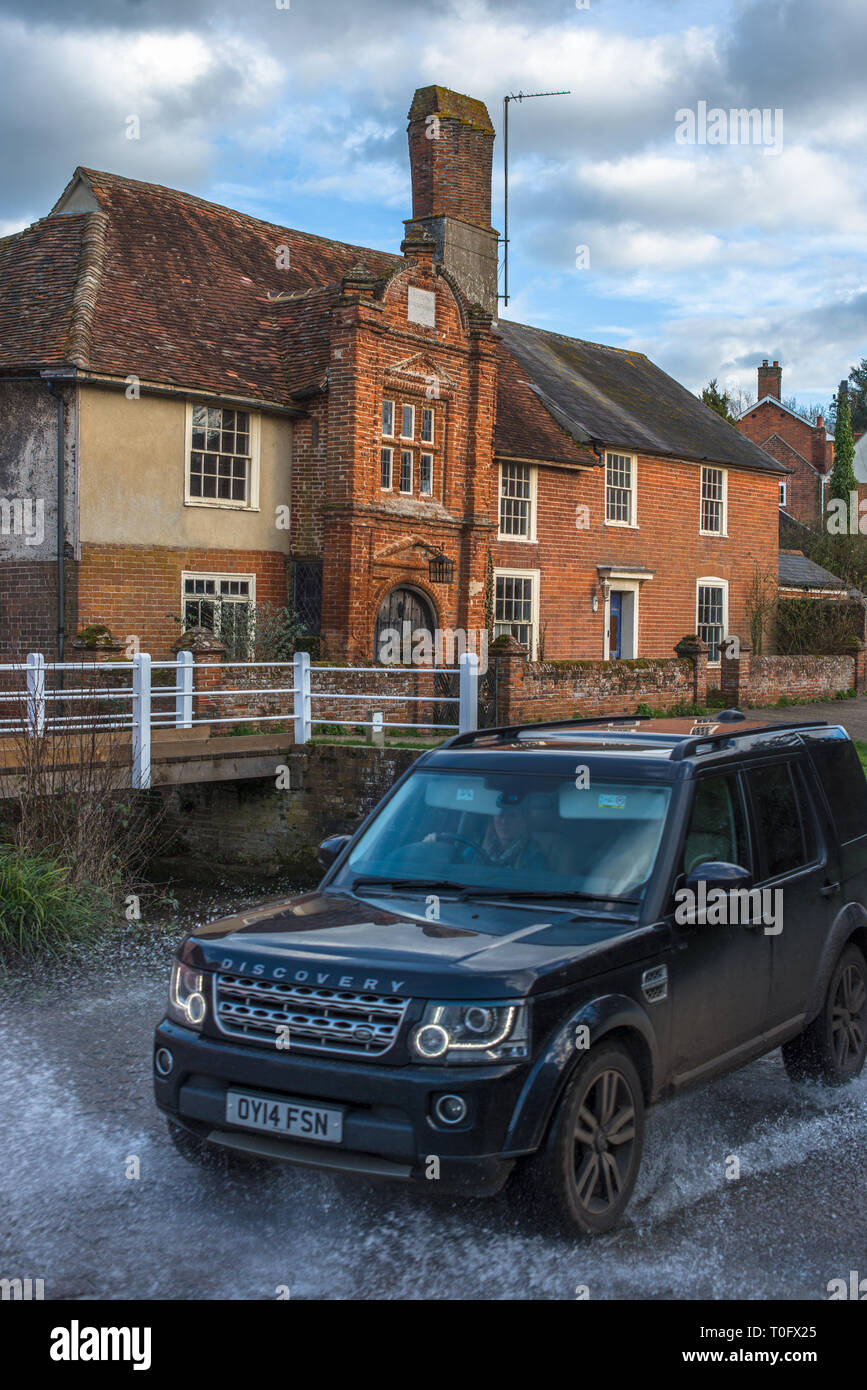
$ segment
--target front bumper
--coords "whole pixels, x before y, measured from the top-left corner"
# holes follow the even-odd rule
[[[326,1169],[423,1182],[437,1174],[436,1189],[494,1192],[502,1186],[521,1151],[505,1151],[506,1136],[529,1071],[530,1063],[469,1067],[443,1067],[409,1064],[392,1068],[339,1058],[279,1053],[201,1034],[164,1019],[155,1032],[154,1049],[167,1048],[174,1060],[170,1074],[162,1077],[154,1067],[155,1103],[176,1122],[205,1139],[243,1152]],[[290,1097],[344,1107],[343,1138],[339,1145],[280,1138],[234,1125],[226,1121],[226,1091],[236,1086],[277,1098]],[[444,1125],[434,1114],[434,1102],[443,1094],[460,1094],[468,1104],[466,1118],[458,1125]]]

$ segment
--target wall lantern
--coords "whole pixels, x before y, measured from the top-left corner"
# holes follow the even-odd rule
[[[454,581],[455,561],[442,554],[429,557],[429,579],[432,584],[448,584]]]

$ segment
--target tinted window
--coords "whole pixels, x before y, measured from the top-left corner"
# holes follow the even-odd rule
[[[829,803],[838,836],[842,843],[867,834],[867,782],[856,751],[849,739],[837,738],[809,739],[808,746]]]
[[[746,821],[739,785],[736,776],[702,778],[697,784],[690,822],[685,842],[682,869],[686,873],[699,864],[711,861],[734,863],[746,868],[751,867]]]
[[[799,795],[788,764],[776,764],[751,771],[748,776],[756,816],[758,840],[764,850],[767,876],[771,877],[791,871],[813,861],[815,854],[812,823],[802,806],[803,794]]]

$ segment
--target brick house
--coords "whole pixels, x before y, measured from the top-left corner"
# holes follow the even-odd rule
[[[752,569],[776,564],[779,487],[789,470],[640,354],[497,319],[497,233],[491,225],[492,126],[484,104],[436,86],[417,91],[408,117],[413,209],[398,256],[278,227],[172,190],[80,167],[48,216],[0,244],[0,489],[20,502],[22,526],[0,536],[0,659],[33,645],[56,651],[59,635],[97,621],[165,656],[184,622],[241,631],[253,605],[293,603],[330,658],[373,659],[382,630],[409,620],[414,627],[472,630],[510,633],[547,659],[670,656],[677,639],[698,629],[716,658],[725,631],[747,636],[746,593]],[[25,501],[43,499],[44,537],[23,535]]]
[[[828,480],[834,461],[834,438],[827,433],[823,417],[819,416],[816,424],[781,403],[782,368],[777,360],[770,364],[766,358],[758,369],[758,398],[756,404],[738,415],[737,426],[745,436],[760,446],[789,470],[789,476],[780,478],[780,504],[788,514],[808,524],[818,520],[823,513],[828,490]]]

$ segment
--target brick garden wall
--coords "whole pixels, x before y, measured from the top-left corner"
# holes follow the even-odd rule
[[[815,655],[781,655],[757,656],[742,648],[740,660],[731,660],[723,656],[721,672],[721,691],[724,702],[733,706],[772,704],[782,697],[821,700],[832,698],[840,692],[865,688],[864,654],[819,656]]]

